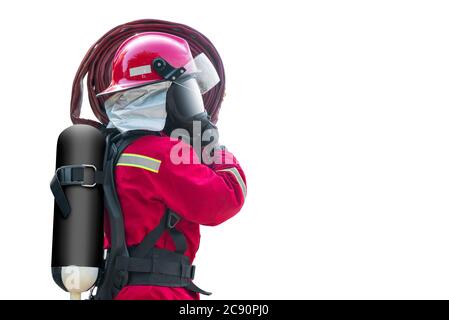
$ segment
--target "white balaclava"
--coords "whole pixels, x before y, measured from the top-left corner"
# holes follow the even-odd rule
[[[140,129],[154,131],[160,131],[164,128],[167,116],[166,107],[166,100],[167,92],[171,84],[171,81],[163,81],[141,87],[127,90],[115,94],[105,101],[105,110],[110,121],[108,127],[115,127],[121,132]]]

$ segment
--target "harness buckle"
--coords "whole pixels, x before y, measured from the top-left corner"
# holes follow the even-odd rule
[[[191,269],[190,276],[191,280],[194,280],[196,267],[195,265],[191,265]]]
[[[86,187],[91,188],[95,187],[97,183],[96,178],[97,173],[97,169],[95,165],[89,164],[83,164],[79,165],[69,165],[58,167],[55,173],[55,174],[61,182],[62,181],[63,181],[63,185],[67,184],[64,182],[68,179],[65,179],[65,175],[67,175],[66,170],[69,170],[69,184],[76,184],[76,182],[80,182],[79,183],[82,187]],[[72,176],[72,170],[77,169],[78,169],[83,167],[84,171],[87,169],[91,169],[94,171],[93,178],[91,183],[86,182],[85,179],[86,175],[84,173],[83,176],[83,180],[75,181]]]
[[[166,227],[169,229],[173,229],[178,223],[181,219],[181,217],[173,211],[169,210],[168,214],[167,219]]]
[[[93,169],[94,173],[93,177],[93,183],[89,184],[88,185],[85,181],[81,186],[91,188],[95,187],[97,183],[96,180],[97,169],[95,165],[88,164],[84,164],[81,166],[85,168],[84,169],[88,168]]]

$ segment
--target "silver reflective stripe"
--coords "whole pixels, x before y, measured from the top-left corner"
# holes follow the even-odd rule
[[[144,65],[138,67],[130,68],[129,71],[131,77],[134,76],[142,75],[144,74],[148,74],[152,72],[151,69],[151,65]]]
[[[241,189],[245,199],[246,197],[246,192],[247,194],[246,186],[239,172],[236,168],[225,168],[227,169],[216,170],[219,171],[224,171],[231,172],[235,177],[241,188]]]
[[[127,153],[123,153],[119,159],[117,163],[117,166],[126,166],[139,168],[150,171],[158,174],[161,162],[161,161],[153,158],[137,154]]]

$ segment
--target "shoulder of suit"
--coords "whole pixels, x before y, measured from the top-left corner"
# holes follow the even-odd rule
[[[140,154],[144,156],[152,157],[162,161],[170,158],[171,153],[173,148],[177,147],[188,148],[192,148],[191,146],[180,140],[171,138],[168,136],[158,136],[148,135],[150,136],[145,136],[138,139],[129,146],[126,150],[126,152],[130,152]]]

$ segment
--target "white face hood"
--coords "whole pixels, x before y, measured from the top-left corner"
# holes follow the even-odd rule
[[[167,116],[166,107],[166,100],[167,92],[172,82],[170,81],[157,82],[146,86],[128,90],[121,92],[115,94],[105,101],[105,110],[110,121],[108,127],[115,127],[122,132],[132,130],[141,130],[160,131],[164,128]]]

